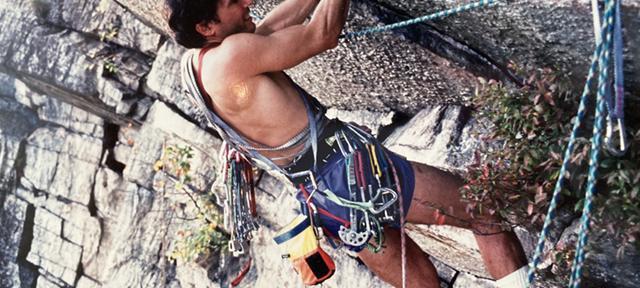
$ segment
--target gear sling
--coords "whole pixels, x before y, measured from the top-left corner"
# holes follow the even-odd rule
[[[200,76],[195,74],[192,59],[196,53],[192,50],[184,54],[181,62],[182,82],[186,95],[204,115],[209,125],[219,133],[224,141],[220,150],[221,162],[217,183],[223,182],[224,226],[230,233],[229,249],[235,254],[244,253],[246,243],[251,239],[251,232],[258,229],[255,220],[255,199],[253,179],[253,167],[258,167],[277,177],[284,175],[288,181],[297,184],[296,198],[301,202],[303,213],[289,225],[274,239],[283,249],[306,285],[318,284],[329,278],[335,271],[335,264],[318,243],[322,230],[329,236],[331,243],[340,242],[351,249],[360,250],[367,245],[371,237],[376,238],[375,252],[381,248],[383,240],[382,225],[386,223],[398,224],[400,220],[397,207],[400,189],[398,178],[393,162],[379,143],[372,136],[353,125],[328,120],[324,115],[325,108],[291,80],[292,84],[297,89],[304,103],[309,124],[307,128],[278,148],[261,145],[251,145],[249,140],[238,133],[208,107]],[[303,165],[292,165],[303,166],[303,170],[292,172],[278,166],[271,160],[258,151],[281,151],[300,145],[304,142],[304,148],[293,159],[312,158]],[[324,132],[322,158],[339,159],[318,168],[318,134]],[[199,66],[206,49],[202,49],[199,54]]]

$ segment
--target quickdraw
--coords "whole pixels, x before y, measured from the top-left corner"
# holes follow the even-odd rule
[[[230,231],[229,249],[235,256],[240,255],[245,253],[245,245],[252,237],[252,232],[258,229],[258,225],[254,218],[257,214],[255,200],[255,189],[253,175],[253,167],[249,161],[240,153],[236,149],[231,149],[224,142],[220,159],[222,164],[219,173],[221,177],[217,183],[218,185],[223,187],[225,198],[223,202],[224,208],[224,226],[227,231]]]
[[[629,146],[627,139],[626,130],[624,122],[624,88],[623,65],[623,42],[622,33],[621,0],[617,0],[615,6],[613,32],[613,39],[614,77],[614,81],[612,89],[614,93],[614,100],[607,99],[607,108],[608,112],[607,123],[607,128],[605,136],[605,144],[609,152],[616,156],[621,156],[625,154]],[[619,146],[615,147],[613,135],[616,123],[619,137]],[[611,93],[606,93],[610,96]]]

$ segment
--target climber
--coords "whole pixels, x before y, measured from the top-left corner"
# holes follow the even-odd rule
[[[487,269],[501,287],[522,287],[526,281],[526,257],[514,233],[502,230],[493,216],[480,216],[473,218],[466,213],[457,191],[464,183],[459,177],[426,165],[409,162],[400,156],[381,148],[372,136],[355,125],[325,118],[322,105],[298,86],[283,72],[322,52],[336,47],[347,16],[349,0],[286,0],[269,12],[261,22],[255,25],[248,11],[252,0],[167,0],[167,20],[177,42],[190,50],[185,57],[187,70],[182,71],[191,92],[188,97],[201,97],[195,100],[209,117],[212,124],[230,144],[259,165],[283,174],[298,187],[320,187],[315,182],[319,175],[342,175],[338,173],[331,174],[334,164],[353,152],[372,166],[389,164],[395,173],[375,174],[373,167],[366,176],[360,175],[357,182],[365,187],[380,179],[371,175],[397,179],[386,181],[398,185],[396,191],[406,215],[401,221],[419,224],[441,224],[462,227],[473,231]],[[401,232],[392,224],[384,228],[385,248],[378,254],[363,248],[367,245],[344,245],[351,250],[380,278],[397,287],[401,286]],[[407,238],[407,287],[440,287],[435,267],[415,242]],[[349,216],[354,210],[332,211],[336,205],[324,206],[312,196],[321,196],[321,192],[303,197],[312,201],[311,209]],[[322,185],[334,187],[349,185],[325,177]],[[325,232],[336,237],[338,225],[326,225]],[[356,229],[355,225],[344,223],[339,229]],[[339,197],[348,198],[349,194],[334,188]],[[350,145],[364,140],[362,148]],[[306,172],[309,177],[297,177],[301,172]],[[312,11],[314,15],[305,23]]]

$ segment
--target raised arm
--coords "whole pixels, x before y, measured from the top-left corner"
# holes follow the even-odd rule
[[[346,18],[349,0],[321,0],[310,22],[306,25],[293,25],[265,36],[251,33],[240,33],[229,36],[224,40],[219,49],[222,54],[219,58],[225,60],[220,65],[224,66],[221,71],[225,71],[223,82],[230,83],[235,83],[256,75],[268,72],[280,71],[291,68],[312,57],[326,50],[336,47],[338,43],[338,38],[344,26]]]
[[[320,0],[284,0],[266,15],[264,19],[256,26],[256,33],[262,35],[268,35],[274,32],[293,25],[302,24],[310,13],[311,13],[318,4]]]

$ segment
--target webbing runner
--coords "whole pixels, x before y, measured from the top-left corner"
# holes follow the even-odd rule
[[[607,94],[608,98],[606,107],[608,112],[607,121],[607,129],[605,139],[605,146],[610,153],[616,156],[621,156],[625,154],[628,148],[629,144],[626,138],[626,131],[624,117],[624,88],[623,65],[623,44],[622,33],[621,0],[617,0],[615,4],[613,31],[613,44],[614,82],[612,90],[612,92]],[[615,148],[613,132],[617,123],[619,142],[619,146]],[[614,94],[613,99],[612,98],[610,94]]]

